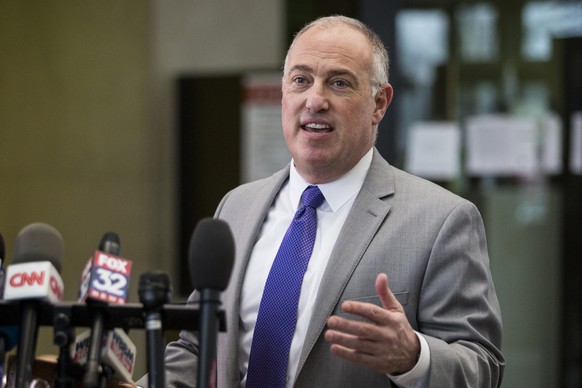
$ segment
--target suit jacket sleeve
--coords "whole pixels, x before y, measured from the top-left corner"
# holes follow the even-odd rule
[[[422,283],[418,307],[418,329],[426,338],[431,351],[430,387],[495,387],[501,384],[504,361],[500,351],[502,326],[500,312],[491,276],[484,229],[481,217],[474,205],[468,202],[463,202],[450,213],[438,234],[428,261],[425,277]]]

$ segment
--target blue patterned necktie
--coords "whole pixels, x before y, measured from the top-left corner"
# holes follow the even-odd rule
[[[250,353],[246,384],[246,388],[285,388],[290,345],[294,334],[297,317],[298,302],[304,274],[311,256],[316,234],[317,223],[316,210],[324,201],[324,197],[317,186],[308,186],[302,194],[302,205],[297,211],[282,241],[267,279],[260,305]]]

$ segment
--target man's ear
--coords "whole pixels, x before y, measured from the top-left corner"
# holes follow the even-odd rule
[[[382,120],[386,111],[392,100],[393,96],[393,89],[389,82],[380,86],[375,96],[375,100],[376,108],[373,115],[373,124],[376,125]]]

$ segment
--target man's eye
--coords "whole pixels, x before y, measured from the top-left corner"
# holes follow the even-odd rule
[[[349,86],[349,85],[346,81],[342,80],[335,80],[332,82],[333,86],[343,88]]]
[[[293,80],[294,83],[298,84],[302,84],[306,83],[306,79],[303,77],[295,77]]]

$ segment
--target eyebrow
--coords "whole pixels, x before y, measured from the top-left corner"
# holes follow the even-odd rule
[[[306,65],[294,65],[294,66],[290,68],[288,72],[290,73],[294,71],[303,71],[311,73],[313,70],[312,68]]]
[[[346,76],[346,75],[353,79],[355,82],[358,79],[354,73],[348,70],[342,69],[338,69],[336,70],[331,70],[326,73],[327,78],[328,77],[339,76]],[[303,71],[308,73],[312,73],[314,72],[313,68],[307,65],[298,64],[289,69],[289,73],[292,73],[294,71]]]

